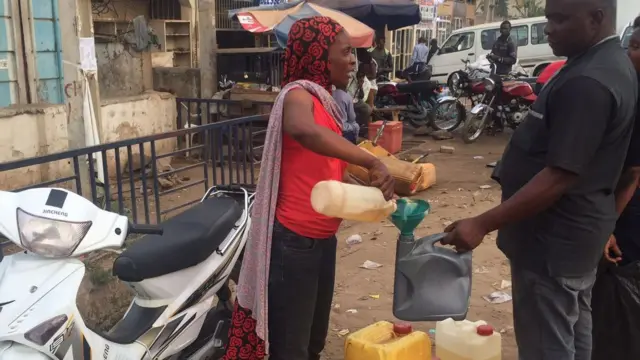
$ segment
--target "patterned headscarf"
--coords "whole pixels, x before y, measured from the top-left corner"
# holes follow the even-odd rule
[[[330,76],[328,67],[329,57],[329,48],[334,42],[336,37],[344,28],[332,19],[328,17],[315,16],[310,18],[300,19],[293,24],[290,30],[285,53],[283,87],[287,84],[299,80],[309,80],[321,86],[331,93],[331,87]]]

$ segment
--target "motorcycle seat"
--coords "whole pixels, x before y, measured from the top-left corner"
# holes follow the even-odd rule
[[[423,81],[414,81],[410,83],[406,82],[407,83],[401,83],[397,84],[397,90],[401,93],[419,93],[424,92],[428,93],[432,92],[441,85],[436,81],[428,80]]]
[[[212,197],[163,222],[164,235],[147,235],[131,244],[115,261],[113,265],[113,274],[123,281],[130,282],[138,282],[168,274],[194,266],[202,262],[214,252],[226,238],[242,215],[243,209],[237,201],[230,197]]]

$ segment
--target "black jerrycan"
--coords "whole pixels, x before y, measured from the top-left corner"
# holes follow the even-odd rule
[[[444,238],[446,234],[435,234],[415,240],[413,231],[429,211],[429,204],[421,200],[414,200],[398,199],[398,210],[390,216],[392,221],[400,231],[397,247],[395,269],[393,308],[393,313],[396,318],[406,321],[439,321],[449,318],[456,320],[466,319],[471,291],[472,259],[472,252],[460,254],[452,249],[436,245]]]

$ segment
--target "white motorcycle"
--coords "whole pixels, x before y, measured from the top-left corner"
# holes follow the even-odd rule
[[[233,308],[228,278],[237,279],[241,258],[251,223],[250,213],[255,192],[239,186],[209,188],[200,203],[158,226],[130,224],[127,217],[102,210],[85,198],[63,189],[39,188],[16,193],[0,191],[0,233],[26,251],[4,257],[0,263],[0,360],[37,360],[54,359],[67,360],[108,359],[127,360],[156,359],[217,359],[224,355]],[[123,250],[113,264],[113,274],[129,286],[136,295],[123,318],[108,332],[102,333],[87,326],[76,306],[76,297],[86,269],[79,256],[100,250],[121,249],[129,234],[148,234]]]

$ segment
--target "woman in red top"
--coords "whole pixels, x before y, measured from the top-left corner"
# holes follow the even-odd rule
[[[326,16],[297,20],[291,28],[285,54],[284,87],[276,100],[270,117],[257,191],[252,213],[252,223],[243,261],[237,292],[237,300],[225,359],[262,359],[267,351],[271,360],[302,360],[319,359],[326,340],[334,286],[337,241],[335,235],[342,219],[329,218],[315,212],[310,205],[310,194],[314,185],[323,180],[343,180],[347,162],[369,169],[372,185],[380,188],[388,200],[393,196],[393,179],[379,159],[357,147],[342,137],[341,123],[344,116],[330,94],[332,85],[345,88],[355,65],[348,35],[339,24]]]

